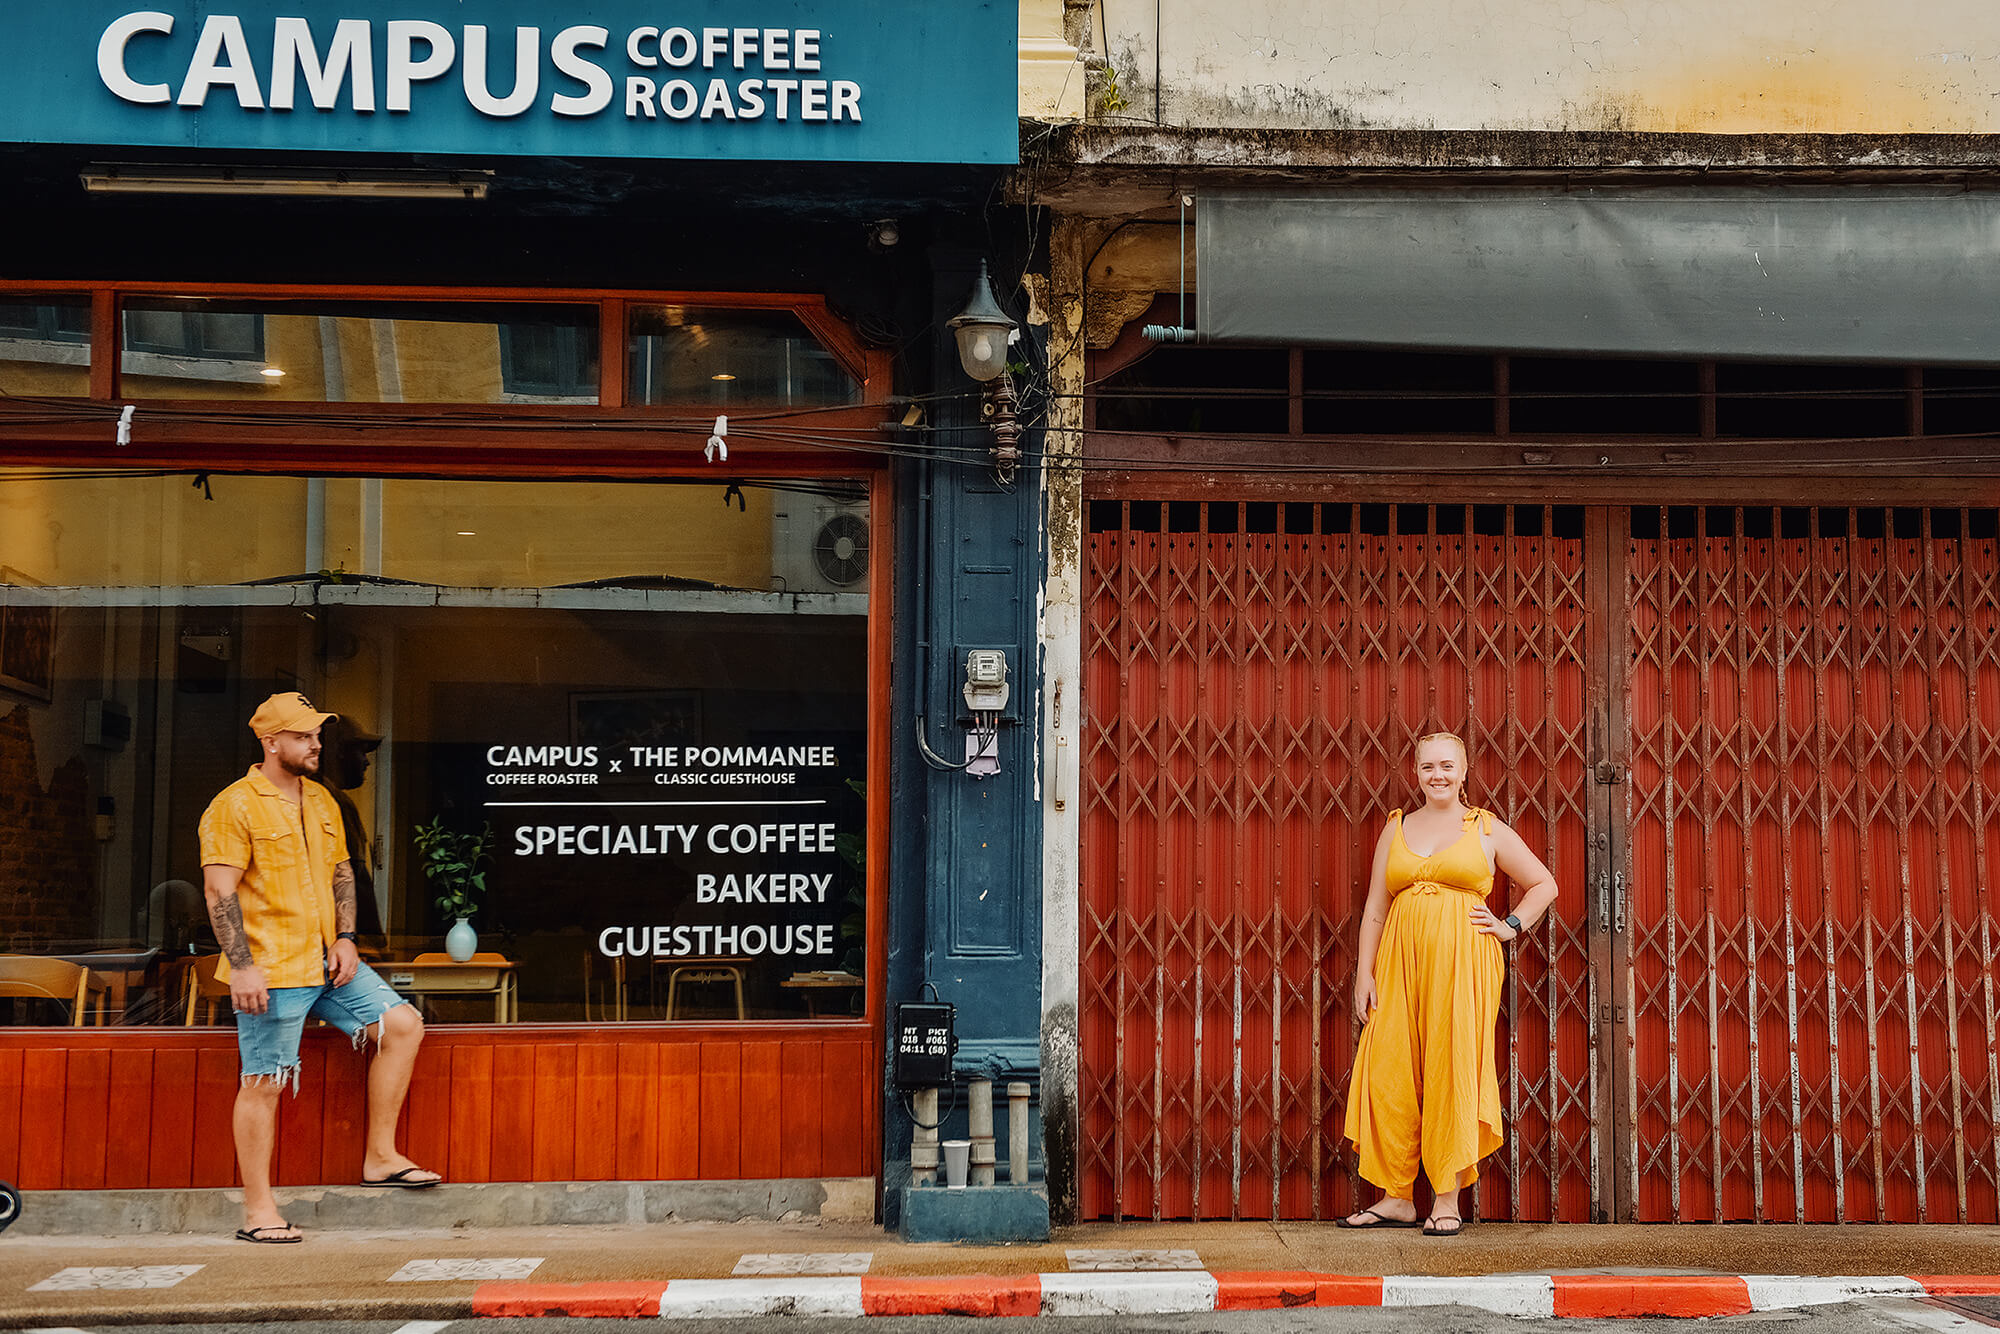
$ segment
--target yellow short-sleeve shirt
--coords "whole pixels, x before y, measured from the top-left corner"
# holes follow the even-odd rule
[[[218,794],[202,816],[199,828],[202,865],[227,865],[244,871],[237,891],[252,959],[265,971],[268,987],[319,986],[325,979],[326,958],[337,936],[336,909],[332,886],[335,869],[349,857],[337,804],[324,786],[309,779],[301,779],[302,801],[292,803],[253,765],[245,776]],[[218,975],[226,981],[230,972],[225,958]]]

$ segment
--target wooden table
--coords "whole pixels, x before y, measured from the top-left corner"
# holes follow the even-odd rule
[[[518,1000],[514,961],[501,962],[487,961],[465,962],[383,962],[372,965],[392,989],[403,995],[459,995],[492,994],[495,1006],[494,1023],[518,1022]]]
[[[833,996],[832,991],[849,992],[864,985],[864,979],[848,973],[821,973],[796,973],[779,984],[781,988],[800,991],[808,1009],[809,1017],[819,1018],[818,1002],[823,997],[845,1002],[845,995]]]

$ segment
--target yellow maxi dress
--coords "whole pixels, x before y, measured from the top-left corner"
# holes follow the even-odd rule
[[[1476,1178],[1476,1164],[1503,1143],[1494,1037],[1505,967],[1498,938],[1475,930],[1467,911],[1491,892],[1494,878],[1476,830],[1492,828],[1490,812],[1469,811],[1460,838],[1428,857],[1418,857],[1403,840],[1401,810],[1394,812],[1385,879],[1391,898],[1374,965],[1379,1004],[1358,1039],[1348,1098],[1344,1134],[1357,1147],[1361,1177],[1393,1195],[1409,1197],[1420,1165],[1434,1187],[1456,1180],[1461,1187]]]

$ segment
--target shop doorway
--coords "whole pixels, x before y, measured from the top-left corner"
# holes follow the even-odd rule
[[[1512,1219],[1995,1221],[1994,927],[1985,862],[2000,845],[2000,575],[1991,510],[1355,505],[1122,498],[1091,502],[1087,556],[1080,1199],[1084,1217],[1333,1217],[1367,1201],[1338,1138],[1352,1047],[1352,949],[1374,835],[1390,807],[1410,803],[1409,739],[1438,726],[1469,735],[1474,799],[1501,812],[1550,863],[1564,891],[1550,922],[1512,956],[1500,1032],[1507,1142],[1480,1180],[1480,1214]]]

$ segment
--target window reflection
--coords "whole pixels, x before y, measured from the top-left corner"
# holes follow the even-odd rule
[[[858,402],[860,385],[790,311],[668,305],[635,308],[630,312],[629,381],[633,403],[701,402],[724,407],[736,402],[783,406],[828,406]]]
[[[26,959],[66,961],[83,971],[83,998],[0,999],[0,1020],[17,1023],[229,1024],[230,1006],[215,982],[194,830],[203,807],[256,758],[247,715],[268,692],[296,689],[343,716],[323,734],[320,777],[335,794],[362,888],[361,943],[382,974],[440,1021],[736,1021],[858,1014],[865,974],[866,578],[866,494],[860,482],[815,479],[744,485],[725,507],[720,485],[369,481],[216,476],[208,501],[185,478],[0,472],[0,796],[33,846],[0,866],[0,977]],[[435,820],[462,833],[493,829],[487,889],[470,920],[482,960],[444,960],[447,928],[412,835]],[[306,533],[334,548],[353,538],[383,574],[315,565]],[[816,542],[849,557],[826,568]],[[484,537],[489,545],[468,555],[452,543]]]
[[[382,303],[135,298],[124,304],[123,391],[135,397],[179,398],[246,397],[275,402],[410,402],[595,404],[598,400],[598,312],[595,306],[522,303]]]
[[[31,297],[27,298],[0,298],[0,391],[23,396],[63,397],[86,396],[89,392],[90,303],[85,297]]]
[[[209,474],[88,473],[0,468],[0,560],[58,586],[174,587],[303,583],[396,583],[475,588],[607,587],[844,594],[864,592],[869,560],[864,485],[844,479],[639,483],[267,477]]]

